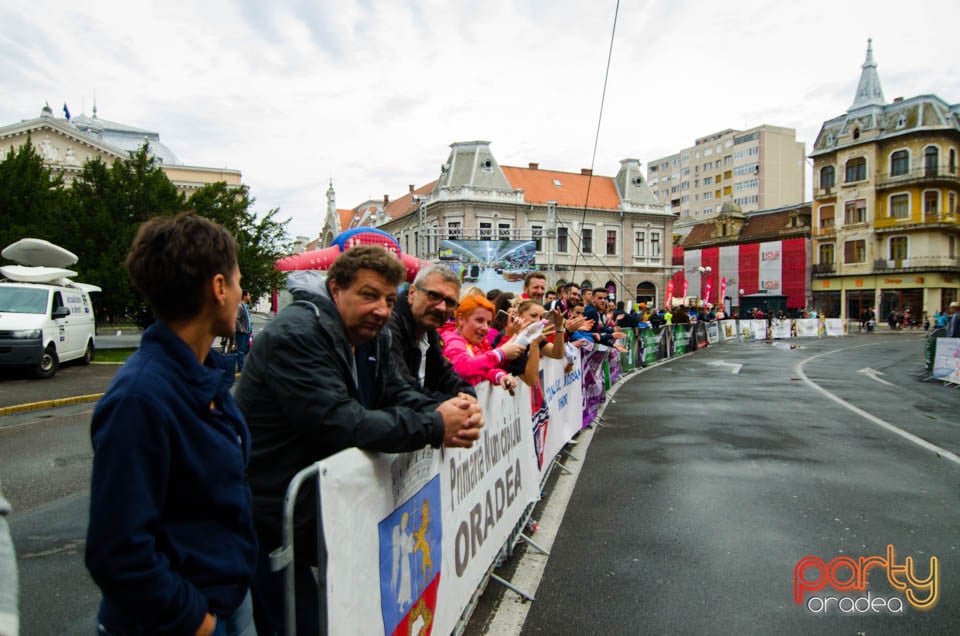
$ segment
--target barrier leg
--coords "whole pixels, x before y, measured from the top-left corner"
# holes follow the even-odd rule
[[[566,474],[574,474],[571,470],[567,468],[555,458],[552,461],[554,465]]]
[[[490,578],[519,595],[524,601],[535,601],[535,598],[531,595],[524,592],[513,585],[504,579],[495,574],[491,574]]]
[[[270,557],[271,571],[284,571],[284,600],[285,634],[289,636],[296,636],[296,577],[293,565],[295,557],[294,548],[294,512],[297,495],[303,482],[310,478],[318,475],[319,464],[315,464],[302,470],[295,475],[289,484],[285,498],[282,525],[282,547],[271,552]],[[318,487],[318,557],[321,553],[320,534],[322,527],[319,517],[319,484]],[[325,598],[325,590],[321,590],[320,612],[324,614]],[[322,633],[326,634],[326,622],[321,614],[319,625]]]
[[[532,540],[530,537],[523,533],[520,533],[520,537],[522,537],[524,541],[533,547],[541,553],[549,557],[550,552]]]

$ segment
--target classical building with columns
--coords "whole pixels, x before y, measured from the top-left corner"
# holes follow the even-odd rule
[[[437,260],[441,240],[533,240],[536,245],[536,267],[546,274],[549,287],[568,282],[612,289],[617,299],[653,301],[663,297],[663,289],[675,270],[671,256],[674,213],[652,195],[637,159],[623,159],[615,177],[595,175],[588,168],[576,173],[544,169],[534,162],[525,167],[500,166],[487,141],[454,142],[437,180],[418,188],[411,185],[408,192],[398,199],[384,202],[385,220],[376,226],[398,237],[402,250],[428,260]]]
[[[232,186],[241,186],[241,174],[239,170],[193,166],[182,163],[172,151],[160,141],[159,133],[99,118],[95,105],[92,116],[80,115],[69,119],[55,117],[49,105],[44,105],[39,117],[0,127],[0,156],[5,157],[9,151],[18,149],[29,140],[49,169],[63,177],[65,183],[69,184],[81,172],[83,164],[88,160],[98,157],[109,165],[115,160],[128,158],[130,153],[136,151],[145,143],[149,144],[149,151],[166,175],[179,191],[187,195],[207,184],[223,181]]]
[[[931,94],[885,101],[870,41],[853,102],[846,112],[823,123],[811,153],[814,163],[813,259],[812,290],[816,306],[828,307],[847,318],[858,318],[868,307],[876,307],[879,319],[885,319],[891,312],[910,310],[915,316],[944,310],[960,296],[960,218],[956,209],[960,185],[957,154],[960,147],[960,104],[952,105]]]

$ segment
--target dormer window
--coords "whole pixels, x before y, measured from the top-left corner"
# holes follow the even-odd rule
[[[560,180],[558,179],[554,179],[553,181],[553,185],[556,187],[562,187],[562,184]]]
[[[491,160],[487,159],[482,162],[481,166],[484,171],[490,172],[492,171],[492,167],[493,165]]]
[[[858,128],[854,128],[853,133],[853,139],[856,140],[860,138],[860,129]]]
[[[898,117],[896,121],[896,127],[897,129],[901,129],[905,127],[906,125],[906,119],[905,115],[901,113]]]
[[[835,140],[836,142],[835,135],[832,133],[827,134],[826,143],[827,146],[831,146],[835,145]]]

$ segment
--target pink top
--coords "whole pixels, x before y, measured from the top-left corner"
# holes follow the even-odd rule
[[[443,341],[443,353],[451,362],[456,372],[466,381],[474,386],[486,380],[496,385],[506,372],[501,366],[505,363],[505,355],[498,349],[492,349],[485,339],[478,345],[471,345],[454,329],[440,330],[440,335]]]

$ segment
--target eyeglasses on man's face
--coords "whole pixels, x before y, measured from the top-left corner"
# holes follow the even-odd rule
[[[448,310],[452,311],[458,307],[459,303],[456,299],[426,288],[418,284],[416,288],[425,293],[427,297],[432,304],[439,304],[443,302]]]

